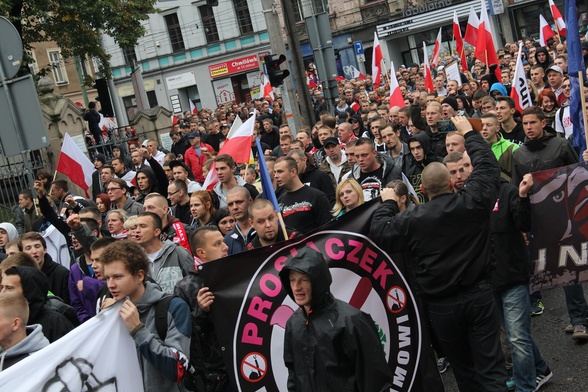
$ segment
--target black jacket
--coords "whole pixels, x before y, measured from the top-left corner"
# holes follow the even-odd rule
[[[41,324],[43,333],[50,343],[52,343],[74,329],[74,327],[65,316],[56,311],[47,305],[47,296],[48,288],[47,279],[42,272],[35,268],[18,266],[13,267],[16,271],[20,278],[24,295],[29,305],[29,320],[27,325]]]
[[[449,297],[474,286],[487,278],[491,263],[490,217],[497,198],[500,178],[500,170],[491,149],[478,132],[469,132],[465,137],[465,145],[475,168],[465,185],[459,192],[442,194],[435,197],[427,203],[419,205],[400,214],[398,206],[394,200],[385,201],[375,212],[371,223],[370,236],[373,240],[389,252],[406,251],[410,253],[415,280],[424,297]]]
[[[137,171],[136,176],[140,173],[144,173],[149,180],[150,187],[148,189],[141,191],[139,197],[137,197],[135,201],[139,203],[143,204],[146,196],[150,193],[156,192],[165,197],[167,197],[167,190],[169,183],[166,175],[164,170],[160,164],[152,157],[148,161],[151,166],[144,165],[142,168]]]
[[[526,140],[525,144],[518,149],[513,154],[513,160],[512,183],[517,186],[520,182],[525,174],[564,166],[579,162],[579,157],[568,140],[563,138],[557,137],[544,132],[544,136],[540,139]]]
[[[318,169],[317,167],[307,163],[305,172],[299,175],[301,182],[306,185],[322,191],[326,195],[332,207],[335,203],[335,188],[329,176],[325,173]]]
[[[530,264],[524,239],[522,233],[530,231],[531,227],[531,207],[529,198],[520,198],[516,187],[501,179],[498,198],[491,216],[492,245],[493,249],[494,267],[491,276],[491,282],[495,290],[502,291],[518,285],[528,284],[530,273]]]
[[[385,358],[378,334],[371,316],[340,300],[334,298],[329,289],[332,280],[331,275],[323,256],[318,252],[306,247],[298,255],[287,262],[280,273],[281,282],[289,296],[294,299],[289,280],[291,270],[309,275],[312,289],[311,310],[308,314],[301,306],[287,321],[284,343],[284,361],[288,371],[288,391],[328,391],[347,392],[356,391],[371,392],[388,391],[392,386],[392,374]]]
[[[70,304],[69,289],[68,285],[69,271],[68,269],[52,260],[51,256],[46,252],[44,259],[44,263],[40,270],[44,273],[48,280],[48,289],[51,293],[60,298],[67,304]]]

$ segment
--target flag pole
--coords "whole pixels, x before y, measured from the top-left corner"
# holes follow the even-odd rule
[[[277,211],[277,213],[280,225],[281,226],[284,237],[284,240],[288,240],[288,236],[285,224],[283,218],[282,213],[279,211]]]
[[[586,105],[586,98],[583,86],[584,86],[584,79],[582,70],[581,69],[578,73],[579,82],[579,86],[581,98],[581,106],[582,110],[584,127],[586,143],[588,146],[588,123]]]
[[[387,80],[387,84],[389,84],[390,79],[389,79],[386,67],[385,62],[383,59],[380,64],[384,72],[385,77]]]

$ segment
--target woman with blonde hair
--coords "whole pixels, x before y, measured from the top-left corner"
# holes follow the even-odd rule
[[[354,178],[348,178],[341,181],[336,188],[336,202],[333,210],[332,215],[337,218],[364,203],[364,195],[360,184]]]
[[[213,214],[216,210],[213,203],[211,192],[207,190],[194,191],[190,198],[190,209],[192,216],[191,226],[195,229],[210,225]]]

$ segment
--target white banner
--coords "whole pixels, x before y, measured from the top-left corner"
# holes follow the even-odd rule
[[[3,391],[39,392],[68,391],[96,391],[105,392],[126,391],[143,392],[143,384],[134,341],[119,314],[121,301],[102,312],[57,341],[0,373],[0,384]]]

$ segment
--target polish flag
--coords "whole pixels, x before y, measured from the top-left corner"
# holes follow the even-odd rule
[[[269,96],[270,100],[270,103],[274,103],[273,102],[275,98],[274,94],[273,89],[267,76],[267,75],[264,74],[263,79],[263,83],[260,89],[260,99],[263,100],[267,97]],[[316,83],[315,86],[316,88]]]
[[[256,116],[252,116],[244,123],[228,138],[220,149],[217,155],[226,154],[232,156],[236,163],[248,163],[250,160],[253,132],[255,120]],[[203,185],[203,188],[211,191],[218,182],[214,162],[208,173]]]
[[[390,107],[394,106],[403,107],[405,106],[404,99],[400,91],[398,81],[396,77],[395,70],[393,62],[391,62],[390,87]]]
[[[540,37],[539,41],[541,46],[543,47],[547,47],[549,39],[550,39],[556,36],[553,30],[543,16],[543,15],[540,14]]]
[[[510,96],[514,100],[516,109],[521,113],[526,108],[531,106],[532,104],[529,87],[522,62],[522,56],[521,58],[522,48],[522,42],[519,46],[519,50],[517,58],[515,70],[515,74],[512,82],[512,86]]]
[[[499,64],[494,44],[487,12],[485,0],[481,0],[482,5],[476,45],[475,52],[475,57],[484,63],[489,67],[493,64]],[[495,70],[495,74],[498,80],[501,80],[500,66],[497,66]]]
[[[191,99],[189,99],[190,109],[191,113],[195,115],[199,114],[198,113],[198,110],[194,104]]]
[[[71,137],[66,133],[63,142],[61,152],[58,159],[56,170],[67,176],[71,182],[77,185],[85,191],[86,198],[90,197],[88,191],[92,184],[92,175],[95,170],[94,164],[90,160],[82,151]]]
[[[440,28],[436,39],[435,44],[433,51],[433,55],[431,63],[432,66],[435,67],[439,64],[440,55],[441,47],[441,40],[442,28]]]
[[[478,28],[480,23],[479,19],[474,10],[473,5],[470,9],[464,40],[471,45],[474,46],[476,45],[477,41]]]
[[[555,22],[556,28],[557,29],[560,36],[566,36],[566,24],[562,15],[555,5],[553,0],[549,0],[549,3],[552,15]]]
[[[374,32],[374,38],[372,60],[372,79],[373,87],[376,88],[380,87],[381,83],[381,63],[383,59],[382,50],[377,36],[377,32]]]
[[[351,66],[351,67],[353,71],[353,77],[354,79],[365,80],[366,78],[367,77],[356,68],[353,66]]]
[[[467,59],[465,54],[464,45],[463,39],[461,33],[458,16],[456,11],[454,11],[453,26],[453,33],[456,44],[456,48],[457,52],[460,57],[462,66],[462,70],[466,71],[468,70]]]
[[[179,117],[174,114],[173,113],[170,117],[171,123],[172,121],[172,126],[178,123],[179,121]]]
[[[428,56],[425,42],[423,42],[424,64],[425,89],[426,89],[428,93],[432,93],[434,92],[434,88],[432,76],[429,64]]]

